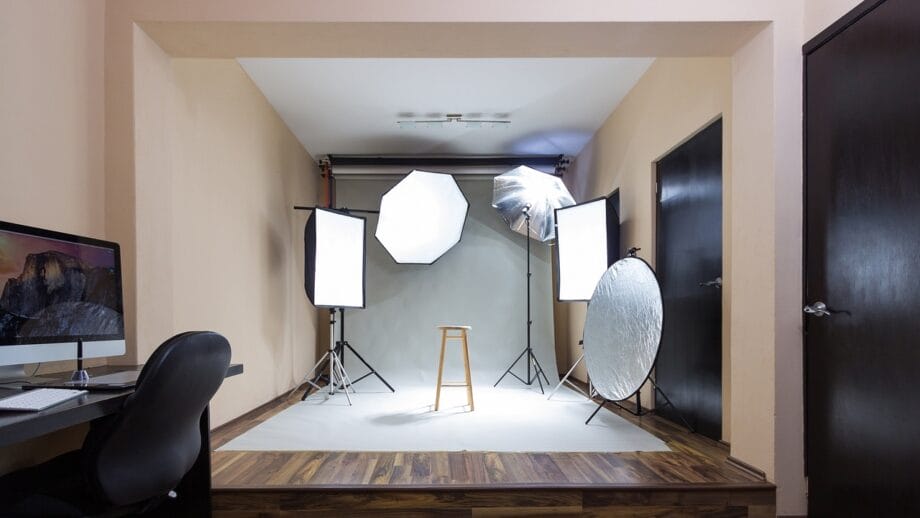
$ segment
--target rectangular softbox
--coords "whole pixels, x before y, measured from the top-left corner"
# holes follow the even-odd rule
[[[365,252],[366,248],[365,219],[331,209],[315,208],[307,221],[304,234],[305,256],[305,288],[308,298],[315,307],[334,308],[363,308],[365,304]]]
[[[558,272],[558,290],[557,297],[559,301],[585,301],[590,300],[598,281],[607,268],[618,259],[619,239],[619,219],[615,209],[607,198],[601,198],[555,210],[557,268]]]

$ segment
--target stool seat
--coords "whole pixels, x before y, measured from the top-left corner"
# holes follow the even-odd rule
[[[435,411],[439,410],[441,387],[465,387],[467,394],[467,403],[470,407],[470,411],[474,411],[474,406],[469,357],[468,346],[468,331],[472,330],[471,326],[459,325],[438,325],[437,328],[441,330],[441,346],[437,382],[436,399],[434,409]],[[444,360],[446,345],[449,340],[455,340],[460,342],[462,353],[462,357],[464,364],[465,380],[456,382],[447,382],[443,381]],[[449,334],[449,331],[459,331],[459,334]]]

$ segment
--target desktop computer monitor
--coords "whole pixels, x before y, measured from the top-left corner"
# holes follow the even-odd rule
[[[125,351],[124,323],[119,245],[115,243],[9,223],[0,221],[0,366],[16,366],[24,364],[77,358],[77,341],[83,341],[83,358],[123,355]]]

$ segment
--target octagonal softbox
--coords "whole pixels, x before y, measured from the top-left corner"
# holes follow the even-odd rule
[[[468,212],[469,203],[450,174],[414,170],[382,196],[375,235],[378,240],[396,262],[402,264],[431,264],[459,242]]]

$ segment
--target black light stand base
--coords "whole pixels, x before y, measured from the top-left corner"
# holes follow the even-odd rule
[[[311,388],[319,391],[322,387],[318,384],[323,378],[327,381],[326,386],[329,390],[329,395],[334,395],[337,390],[342,390],[345,394],[350,407],[352,403],[348,391],[354,392],[353,385],[344,368],[341,358],[333,347],[326,353],[314,367],[308,375],[317,370],[321,372],[328,367],[329,375],[318,374],[311,379],[304,379],[307,386],[301,400],[304,401],[310,394]]]
[[[320,386],[319,383],[324,382],[327,384],[329,383],[329,379],[327,375],[323,374],[319,374],[312,379],[307,381],[307,386],[301,399],[302,402],[307,399],[311,392],[311,390]],[[325,360],[315,367],[320,371],[324,371],[329,360]]]
[[[355,379],[352,383],[356,383],[372,375],[377,377],[391,392],[395,393],[395,389],[353,348],[348,341],[340,341],[336,343],[336,349],[339,353],[339,357],[344,360],[344,350],[347,346],[347,349],[370,371],[365,374]]]
[[[372,375],[377,377],[391,392],[395,393],[395,389],[353,348],[347,340],[343,339],[335,342],[333,353],[344,369],[345,351],[346,348],[370,371],[366,374],[349,382],[349,386]],[[310,394],[312,389],[316,389],[321,381],[329,382],[329,377],[323,371],[323,367],[328,361],[318,364],[319,372],[313,379],[307,382],[307,386],[301,400],[305,400]],[[340,317],[338,321],[340,328],[340,336],[345,337],[345,310],[342,308],[338,308]],[[334,309],[330,309],[330,324],[333,328],[336,321],[334,317]],[[340,389],[344,388],[344,383],[339,383],[336,389]]]
[[[638,417],[641,417],[655,412],[654,408],[643,410],[641,406],[641,399],[639,399],[639,392],[637,392],[637,408],[635,411],[628,408],[623,405],[618,401],[603,399],[596,409],[585,422],[586,426],[607,403],[613,404],[627,412]],[[696,432],[695,428],[686,420],[680,411],[667,396],[665,393],[653,380],[649,379],[655,391],[663,397],[666,403],[664,406],[671,406],[686,428],[692,433]]]
[[[294,387],[288,397],[294,394],[304,382],[307,386],[301,400],[305,400],[310,394],[312,388],[321,390],[320,381],[325,379],[330,395],[334,395],[338,388],[343,388],[350,407],[352,403],[347,390],[354,391],[352,383],[344,367],[338,348],[334,346],[335,309],[329,308],[330,321],[330,348],[307,374],[302,382]],[[328,375],[323,373],[328,367]]]
[[[526,385],[531,386],[535,379],[538,383],[542,394],[545,393],[543,383],[541,379],[546,381],[547,387],[550,384],[547,377],[544,372],[542,367],[536,357],[532,352],[532,348],[529,347],[524,349],[493,386],[497,387],[500,382],[509,374],[516,378]],[[522,378],[511,371],[519,361],[527,356],[525,361],[527,366],[527,379]],[[531,365],[533,368],[533,373],[531,376]]]
[[[346,347],[361,361],[370,372],[356,379],[355,382],[359,381],[373,375],[377,377],[391,392],[395,393],[395,389],[350,345],[346,338],[345,317],[345,308],[339,308],[340,341],[336,342],[336,350],[344,365],[344,361],[345,357],[344,353]]]

